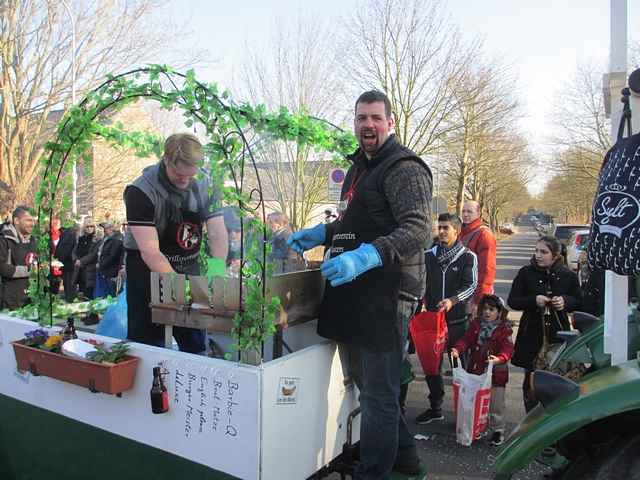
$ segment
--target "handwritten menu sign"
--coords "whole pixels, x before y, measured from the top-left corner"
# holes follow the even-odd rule
[[[241,429],[237,420],[237,413],[240,408],[241,400],[241,385],[238,381],[221,371],[191,371],[183,367],[176,367],[169,371],[169,381],[173,384],[171,389],[173,402],[171,408],[184,419],[184,426],[183,433],[186,438],[191,438],[212,433],[229,438],[236,438],[240,433]]]

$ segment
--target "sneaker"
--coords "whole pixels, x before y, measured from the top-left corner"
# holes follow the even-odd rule
[[[393,467],[393,471],[409,476],[413,476],[418,475],[422,473],[422,465],[419,458],[415,457],[413,460],[407,463],[403,462],[401,463],[397,461],[396,462]]]
[[[433,421],[440,421],[444,420],[444,416],[440,410],[429,409],[424,412],[416,417],[415,422],[421,425],[427,424]]]
[[[492,436],[491,439],[491,445],[495,446],[499,446],[503,444],[504,442],[504,433],[501,431],[495,431]]]

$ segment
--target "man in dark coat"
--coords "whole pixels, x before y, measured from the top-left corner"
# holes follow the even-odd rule
[[[104,239],[98,250],[97,272],[106,280],[107,286],[107,294],[114,296],[116,295],[116,280],[121,266],[124,253],[123,240],[122,234],[117,230],[112,222],[108,221],[102,224],[104,231]]]
[[[16,309],[25,305],[28,301],[27,293],[30,271],[36,260],[36,242],[31,236],[34,223],[33,219],[26,206],[18,206],[13,213],[13,225],[5,225],[0,235],[0,276],[2,277],[0,289],[0,308]]]
[[[55,256],[63,265],[62,280],[64,287],[64,297],[67,302],[72,302],[76,296],[77,290],[76,284],[77,280],[77,273],[75,269],[75,264],[73,256],[73,252],[76,246],[77,240],[77,227],[74,225],[70,227],[60,229],[60,234],[59,241],[55,250]]]
[[[455,214],[443,213],[438,218],[438,243],[427,252],[425,258],[427,275],[424,302],[427,311],[445,310],[448,333],[449,347],[453,346],[466,332],[468,322],[467,303],[471,301],[477,287],[478,275],[477,256],[458,240],[462,225],[461,221]],[[445,393],[443,375],[440,373],[426,376],[429,392],[430,408],[416,417],[416,423],[425,424],[435,421],[443,420],[442,407]],[[442,355],[439,364],[439,371],[442,367]]]
[[[346,369],[359,387],[361,412],[360,453],[361,461],[355,472],[355,479],[389,479],[392,469],[406,474],[415,475],[421,471],[414,441],[408,430],[399,402],[402,363],[404,358],[409,318],[416,309],[424,288],[424,269],[423,252],[429,242],[432,176],[426,164],[414,153],[399,143],[392,131],[394,124],[390,102],[386,95],[377,91],[368,91],[359,96],[355,106],[354,130],[359,144],[359,150],[349,158],[353,163],[346,176],[341,197],[338,220],[293,233],[287,243],[300,253],[321,244],[329,246],[331,258],[322,264],[321,273],[328,280],[319,318],[318,333],[323,336],[341,342],[348,362]]]
[[[93,293],[95,282],[98,245],[99,241],[97,237],[95,223],[91,217],[85,217],[83,225],[83,233],[78,239],[77,245],[73,255],[75,267],[78,269],[78,278],[79,290],[83,296],[90,299],[93,298]]]

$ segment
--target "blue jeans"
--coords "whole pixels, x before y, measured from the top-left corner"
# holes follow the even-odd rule
[[[378,352],[354,345],[341,345],[346,349],[348,373],[355,381],[360,391],[361,420],[360,441],[360,453],[361,461],[354,478],[360,480],[380,480],[389,479],[396,459],[403,463],[410,463],[417,455],[415,444],[399,405],[399,400],[402,362],[406,354],[406,342],[408,331],[408,321],[415,310],[417,303],[399,300],[395,347],[390,352]]]

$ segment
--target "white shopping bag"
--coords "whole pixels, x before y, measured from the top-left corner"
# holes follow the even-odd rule
[[[469,447],[473,441],[481,436],[488,426],[489,412],[491,397],[491,387],[493,362],[488,362],[487,370],[481,375],[476,375],[469,373],[457,361],[457,366],[453,368],[453,383],[454,405],[456,420],[456,438],[458,443]]]

